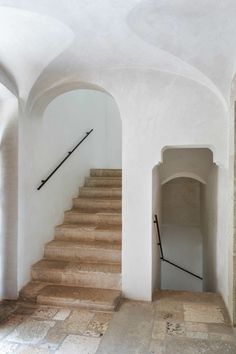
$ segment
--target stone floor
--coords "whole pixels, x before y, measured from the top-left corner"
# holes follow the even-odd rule
[[[41,306],[17,302],[4,302],[0,304],[0,354],[11,354],[15,353],[28,354],[113,354],[196,354],[200,353],[209,354],[236,354],[236,339],[223,303],[220,297],[216,294],[163,291],[156,294],[152,303],[129,301],[123,301],[119,311],[115,313],[93,312],[87,310]]]
[[[112,313],[93,312],[81,309],[60,308],[34,305],[30,304],[13,302],[5,302],[0,305],[0,354],[11,354],[15,353],[26,354],[72,354],[92,354],[96,353],[100,341],[107,328],[108,324],[112,317]]]
[[[152,303],[125,301],[122,305],[120,311],[115,313],[109,325],[108,329],[99,346],[97,354],[196,354],[200,353],[209,354],[236,354],[236,340],[234,332],[230,324],[228,315],[220,296],[211,293],[195,293],[167,291],[163,291],[156,294]]]

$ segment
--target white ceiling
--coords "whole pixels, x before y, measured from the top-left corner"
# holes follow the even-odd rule
[[[0,82],[6,82],[5,74],[12,78],[12,92],[18,92],[20,97],[26,102],[28,95],[36,96],[50,87],[68,78],[80,79],[86,71],[119,68],[150,69],[174,74],[186,77],[203,85],[213,92],[226,106],[229,101],[231,85],[235,72],[236,46],[235,40],[236,36],[236,0],[200,0],[196,1],[182,0],[148,0],[144,1],[130,0],[98,0],[93,2],[89,0],[42,0],[38,1],[26,0],[0,0],[0,49]]]

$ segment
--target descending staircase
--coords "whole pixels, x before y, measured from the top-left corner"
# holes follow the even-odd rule
[[[32,281],[23,288],[20,293],[21,299],[47,305],[60,305],[86,307],[91,309],[111,311],[116,309],[121,297],[121,182],[121,170],[115,169],[92,169],[89,177],[85,179],[85,186],[80,188],[79,197],[73,200],[73,208],[65,213],[64,223],[55,229],[55,239],[45,246],[44,258],[32,266]]]

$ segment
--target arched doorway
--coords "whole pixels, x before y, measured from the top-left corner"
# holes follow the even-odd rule
[[[153,276],[156,288],[179,290],[200,291],[216,291],[217,270],[216,269],[216,257],[217,221],[218,217],[217,210],[217,188],[218,168],[213,162],[213,153],[207,148],[181,148],[168,148],[164,150],[162,163],[154,167],[153,172],[153,215],[157,215],[159,226],[163,250],[165,259],[169,260],[171,263],[165,262],[158,247],[153,246],[153,259],[156,264]],[[154,223],[153,232],[153,242],[157,243],[156,238],[157,231]],[[180,267],[175,267],[172,263]],[[179,269],[184,268],[186,271]]]
[[[20,290],[29,280],[31,265],[42,258],[44,245],[54,238],[54,227],[62,223],[64,218],[64,212],[72,208],[72,200],[78,196],[78,190],[84,183],[85,178],[89,176],[90,169],[99,168],[121,168],[121,123],[119,111],[116,102],[108,93],[88,88],[83,88],[78,84],[78,90],[74,84],[72,91],[70,85],[63,87],[64,91],[55,89],[45,100],[39,102],[39,107],[35,106],[30,116],[24,119],[24,129],[22,133],[22,149],[23,153],[21,157],[22,165],[26,167],[21,170],[21,188],[21,212],[23,216],[21,220],[21,230],[19,242],[19,259],[20,277],[18,286]],[[59,163],[91,128],[94,132],[87,138],[44,186],[39,192],[37,188],[41,182]],[[25,254],[23,250],[27,247],[31,249],[30,253]],[[26,148],[30,146],[34,147],[32,149]]]
[[[200,199],[201,187],[201,183],[194,179],[187,177],[179,177],[171,180],[162,185],[162,225],[161,229],[162,245],[166,258],[176,264],[193,273],[202,277],[203,267],[203,237],[201,229],[201,203]],[[198,291],[202,291],[203,287],[201,280],[195,277],[190,274],[179,269],[164,261],[161,266],[161,289],[168,289]]]

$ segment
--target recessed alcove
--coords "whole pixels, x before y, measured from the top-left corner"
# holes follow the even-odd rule
[[[160,251],[157,246],[156,229],[153,227],[153,243],[157,250],[153,252],[156,263],[155,280],[156,287],[164,289],[195,291],[215,291],[216,271],[215,261],[216,255],[216,244],[217,204],[217,167],[213,162],[213,154],[211,150],[207,148],[166,148],[163,153],[163,162],[153,168],[153,214],[157,215],[159,224],[161,240],[164,254],[164,258],[185,269],[194,274],[203,278],[202,280],[160,259]]]

